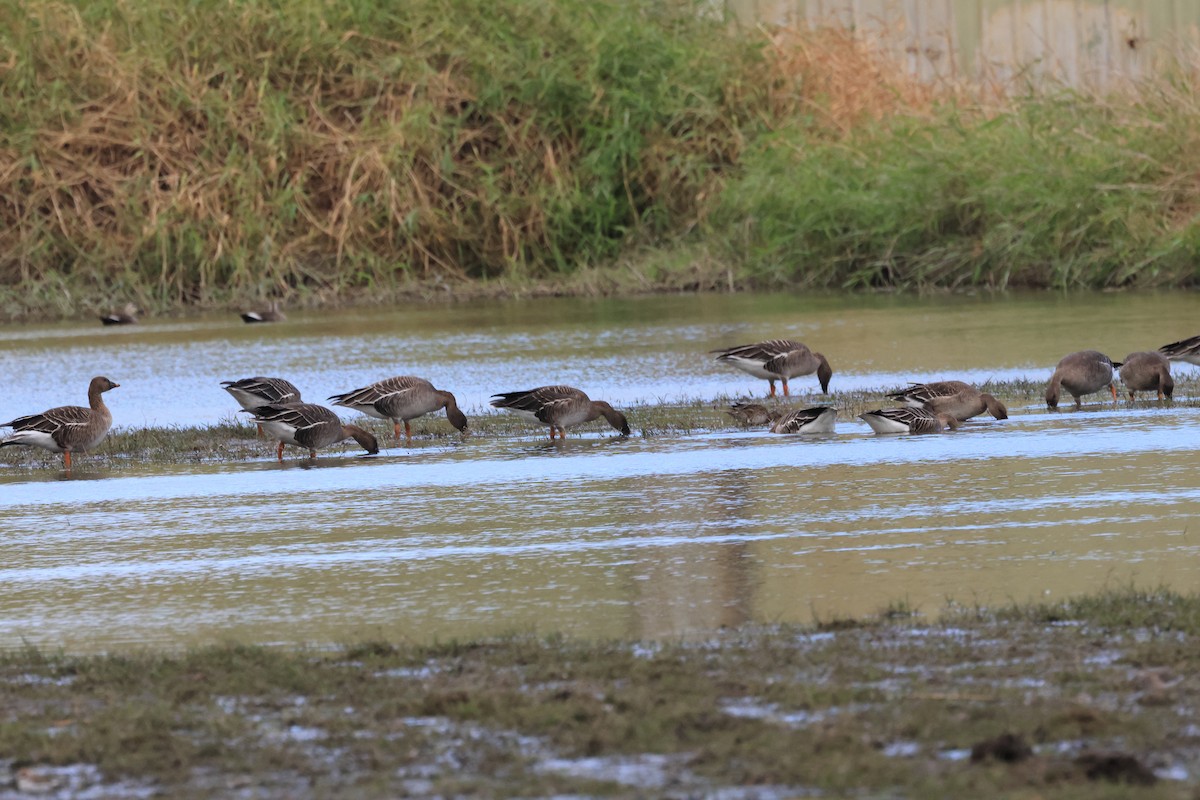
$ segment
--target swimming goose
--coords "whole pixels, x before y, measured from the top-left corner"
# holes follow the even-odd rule
[[[945,428],[956,430],[959,426],[958,420],[948,413],[935,413],[925,409],[905,406],[870,411],[859,415],[876,433],[910,433],[914,434],[939,433]]]
[[[805,344],[785,339],[776,339],[757,343],[710,351],[717,355],[717,361],[731,365],[753,376],[768,380],[770,387],[769,396],[775,397],[775,380],[782,380],[783,396],[789,396],[788,380],[816,372],[823,393],[828,393],[828,385],[833,372],[825,356],[811,351]]]
[[[1113,370],[1121,366],[1121,362],[1114,362],[1107,356],[1097,351],[1090,350],[1071,353],[1059,361],[1046,389],[1046,403],[1049,408],[1057,408],[1060,395],[1060,386],[1068,391],[1074,399],[1076,409],[1081,408],[1081,396],[1103,390],[1107,386],[1111,392],[1113,401],[1117,400],[1116,388],[1113,383]]]
[[[888,397],[911,407],[925,408],[935,413],[946,413],[952,415],[959,421],[965,421],[986,411],[998,420],[1008,419],[1006,406],[992,395],[981,391],[975,387],[962,381],[950,380],[925,383],[915,383],[900,391],[889,393]]]
[[[770,429],[772,433],[783,434],[810,433],[830,433],[834,431],[837,415],[836,409],[829,407],[813,407],[789,412],[780,417]]]
[[[242,312],[241,316],[244,322],[249,323],[257,323],[283,321],[287,319],[286,315],[279,307],[278,301],[272,301],[267,309]]]
[[[1158,352],[1171,360],[1182,361],[1200,366],[1200,335],[1193,337],[1166,345],[1158,348]]]
[[[233,381],[222,381],[221,385],[238,402],[242,409],[251,412],[269,405],[281,405],[302,402],[300,390],[290,382],[281,378],[257,376]],[[261,423],[258,427],[258,436],[263,434]]]
[[[137,307],[132,303],[126,303],[120,311],[116,311],[100,317],[101,322],[105,325],[118,325],[135,324],[138,322],[137,317]]]
[[[71,470],[71,453],[76,452],[85,452],[102,443],[112,423],[111,413],[102,400],[102,393],[120,386],[105,377],[97,376],[90,381],[88,391],[89,408],[66,406],[53,408],[39,414],[20,417],[0,426],[14,428],[14,433],[0,441],[0,447],[11,445],[30,445],[54,452],[63,452],[65,470]]]
[[[759,426],[774,422],[781,416],[781,412],[769,410],[763,405],[754,403],[734,402],[726,412],[739,424],[747,426]]]
[[[1124,360],[1119,370],[1120,378],[1129,391],[1131,401],[1135,400],[1135,391],[1157,391],[1157,400],[1170,399],[1173,393],[1174,383],[1170,373],[1170,363],[1167,357],[1159,352],[1143,352],[1130,353]]]
[[[288,444],[310,450],[310,459],[315,459],[317,450],[352,437],[371,455],[379,453],[378,442],[374,435],[358,426],[343,424],[334,412],[320,405],[303,403],[284,405],[269,405],[260,407],[253,412],[255,421],[259,423],[267,434],[278,441],[277,458],[282,463],[284,445]]]
[[[611,426],[623,435],[630,435],[630,429],[625,416],[605,401],[593,401],[581,390],[567,386],[546,386],[531,390],[502,393],[493,396],[489,403],[494,407],[505,409],[527,418],[550,426],[550,439],[554,441],[556,429],[564,440],[567,428],[592,421],[603,416]]]
[[[406,440],[411,441],[410,420],[444,408],[449,421],[459,432],[467,428],[467,417],[459,410],[453,393],[436,389],[428,380],[412,376],[399,376],[386,379],[352,391],[329,397],[334,404],[357,410],[371,417],[392,421],[395,439],[399,440],[400,422],[403,422]]]

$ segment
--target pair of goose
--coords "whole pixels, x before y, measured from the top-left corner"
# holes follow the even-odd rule
[[[240,317],[247,323],[258,323],[283,321],[287,319],[286,315],[280,307],[277,301],[272,301],[266,309],[241,312]],[[138,309],[133,303],[126,303],[123,307],[108,314],[100,316],[100,320],[105,326],[116,325],[129,325],[138,323]]]
[[[298,388],[282,378],[254,377],[222,384],[246,411],[250,412],[262,431],[278,441],[277,457],[281,462],[284,444],[310,449],[310,458],[315,458],[316,450],[352,437],[371,454],[378,453],[378,442],[371,433],[355,425],[343,425],[334,412],[322,406],[303,402]],[[428,380],[413,376],[398,376],[330,397],[334,404],[353,409],[372,417],[392,421],[395,439],[399,440],[401,422],[407,441],[411,441],[410,420],[443,409],[454,428],[465,432],[468,424],[452,393],[435,388]],[[494,395],[491,404],[548,425],[551,439],[566,437],[566,429],[602,417],[625,436],[631,432],[626,418],[604,401],[593,401],[580,389],[558,385]]]
[[[873,410],[858,416],[877,433],[935,433],[947,428],[957,429],[959,423],[986,411],[998,419],[1007,419],[1007,407],[993,396],[961,381],[951,380],[909,385],[906,389],[888,394],[889,398],[902,403],[899,407]],[[759,404],[735,403],[728,412],[735,420],[747,425],[770,424],[770,432],[782,434],[809,433],[830,433],[834,430],[837,414],[836,409],[822,406],[783,412],[774,412]]]
[[[316,451],[351,437],[371,455],[379,452],[376,436],[356,425],[343,424],[334,412],[324,406],[304,402],[299,389],[285,379],[259,376],[222,383],[223,388],[230,393],[244,410],[251,413],[260,430],[278,441],[277,458],[282,461],[284,445],[288,444],[310,450],[310,458],[316,458]],[[437,389],[427,380],[413,376],[398,376],[328,398],[338,405],[351,408],[373,417],[392,421],[394,436],[399,439],[401,422],[407,440],[411,440],[410,420],[444,408],[451,424],[462,432],[467,426],[467,419],[459,409],[453,394]]]

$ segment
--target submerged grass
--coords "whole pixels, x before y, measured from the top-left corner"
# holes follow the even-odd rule
[[[295,2],[282,14],[274,3],[165,0],[149,3],[0,2],[0,318],[77,315],[130,301],[155,312],[273,297],[304,306],[379,301],[438,293],[633,292],[683,288],[1196,285],[1200,270],[1200,106],[1195,66],[1181,62],[1125,94],[1097,97],[1046,88],[1000,96],[961,86],[928,86],[845,31],[743,29],[730,25],[701,0],[509,0]]]
[[[732,630],[700,642],[598,642],[527,636],[420,646],[372,641],[313,651],[224,644],[185,652],[75,656],[24,649],[0,654],[0,688],[6,700],[0,722],[0,753],[18,779],[61,780],[68,765],[99,767],[92,789],[120,797],[122,787],[186,797],[233,791],[264,797],[443,795],[516,796],[757,796],[948,796],[1074,798],[1186,798],[1200,786],[1200,744],[1190,723],[1200,711],[1200,596],[1128,587],[1058,604],[945,610],[935,622],[916,614],[882,613],[831,632],[788,626]]]
[[[121,428],[114,430],[96,450],[76,460],[78,465],[101,463],[112,469],[146,463],[192,463],[275,459],[275,442],[258,436],[255,426],[232,419],[208,426],[180,427]],[[836,407],[840,424],[856,423],[859,413],[895,404],[885,395],[904,386],[774,398],[725,396],[672,403],[640,402],[622,406],[636,437],[679,436],[748,428],[727,413],[734,402],[755,402],[779,412],[812,406]],[[505,412],[492,411],[470,415],[467,437],[547,438],[546,427]],[[1010,414],[1021,406],[1044,407],[1045,381],[1020,379],[1008,381],[990,381],[978,387],[1010,406]],[[0,448],[0,466],[37,469],[61,465],[61,456],[29,447]],[[418,418],[412,422],[414,447],[463,438],[440,415]],[[1200,396],[1200,376],[1185,374],[1176,380],[1175,404],[1197,403]],[[365,416],[354,419],[355,423],[373,431],[385,451],[398,446],[391,425]],[[363,452],[349,440],[320,452],[351,454]],[[307,452],[290,446],[285,449],[284,460],[307,458]],[[580,430],[612,433],[602,420]],[[1139,405],[1157,402],[1141,399]]]

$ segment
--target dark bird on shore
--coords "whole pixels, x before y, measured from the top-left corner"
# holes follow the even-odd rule
[[[783,396],[789,396],[789,379],[816,373],[823,393],[828,393],[828,385],[833,372],[825,356],[812,351],[803,343],[784,339],[778,339],[710,351],[717,356],[717,361],[731,365],[755,377],[768,380],[770,388],[768,396],[775,397],[775,381],[782,381]]]
[[[101,394],[120,386],[106,377],[97,376],[90,381],[88,389],[89,407],[69,406],[55,407],[41,413],[17,418],[0,426],[13,428],[13,434],[0,440],[0,447],[12,445],[27,445],[63,454],[65,470],[71,470],[72,453],[81,453],[93,449],[104,440],[111,426],[112,420],[111,413],[103,401]]]
[[[268,307],[264,310],[257,310],[242,312],[241,316],[244,322],[249,323],[257,323],[282,321],[287,319],[286,314],[281,310],[277,301],[272,301]]]
[[[535,389],[497,394],[490,401],[490,405],[510,411],[534,421],[550,426],[550,439],[555,440],[556,431],[565,439],[567,429],[596,419],[603,416],[611,426],[623,435],[630,435],[630,430],[626,417],[605,401],[592,401],[582,390],[567,386],[558,385],[540,387]]]
[[[132,303],[126,303],[120,310],[101,316],[100,321],[105,325],[122,325],[135,324],[138,322],[137,315],[137,307]]]

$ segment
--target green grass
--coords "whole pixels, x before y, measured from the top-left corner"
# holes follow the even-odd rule
[[[1170,66],[1124,96],[1088,97],[1047,88],[985,105],[961,88],[931,90],[844,35],[737,28],[697,0],[507,0],[295,2],[282,14],[275,3],[163,0],[151,4],[0,1],[0,236],[0,318],[80,315],[131,301],[156,313],[275,297],[293,305],[385,302],[405,295],[630,292],[748,287],[1194,286],[1200,261],[1200,107],[1194,74]]]
[[[420,646],[375,641],[317,650],[220,645],[179,652],[136,652],[81,657],[22,649],[0,653],[0,750],[10,766],[52,776],[55,765],[96,765],[109,785],[150,787],[175,797],[205,796],[241,787],[258,797],[389,796],[416,794],[645,796],[670,790],[699,795],[736,787],[759,787],[783,796],[816,792],[826,796],[902,797],[1185,798],[1195,794],[1200,750],[1187,727],[1200,709],[1197,651],[1179,644],[1200,635],[1200,597],[1129,587],[1051,605],[949,609],[930,621],[902,603],[832,632],[789,626],[729,630],[707,640],[646,643],[521,636]],[[659,766],[624,784],[615,780],[616,766],[657,758]],[[1186,769],[1187,780],[1157,779],[1151,769]],[[1002,760],[1001,735],[1021,744]]]

